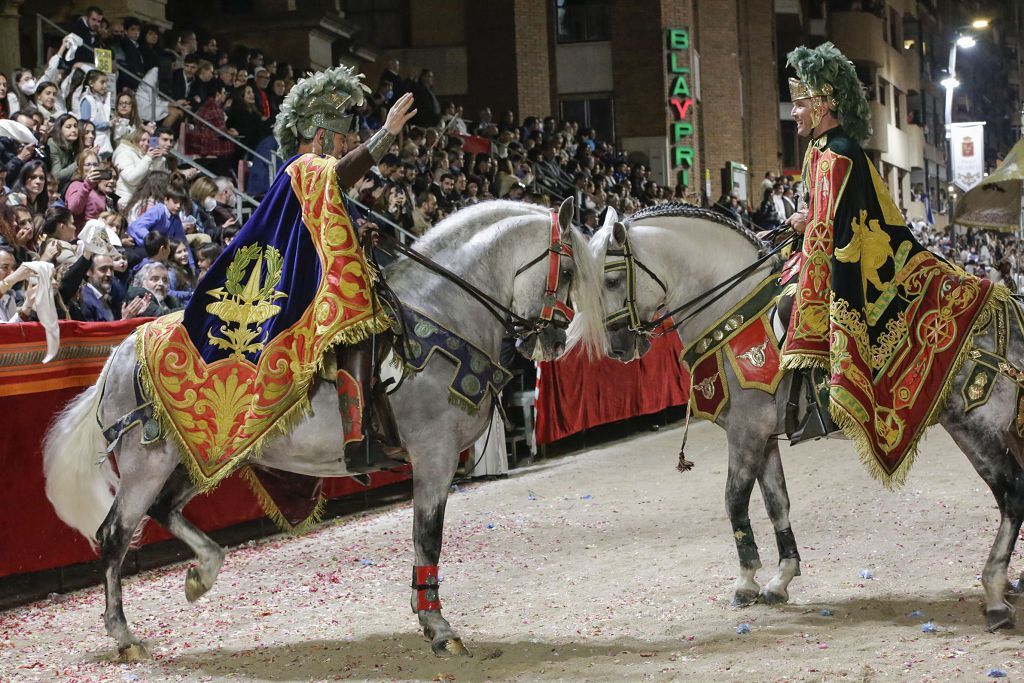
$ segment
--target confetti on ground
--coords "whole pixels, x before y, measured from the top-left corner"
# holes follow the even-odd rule
[[[992,668],[987,671],[986,676],[994,678],[1002,678],[1007,676],[1006,672],[1000,669],[996,668]]]
[[[938,629],[930,620],[921,626],[921,631],[925,633],[936,633]]]
[[[751,629],[750,625],[746,623],[741,623],[735,629],[736,633],[741,635],[750,633]]]
[[[924,617],[924,613],[920,610],[915,610],[909,614],[910,617],[915,618],[919,618]]]
[[[873,571],[869,569],[862,569],[859,573],[859,577],[866,580],[870,580],[874,578]]]
[[[833,613],[831,609],[827,608],[823,608],[820,612],[820,615],[824,617],[832,617]]]

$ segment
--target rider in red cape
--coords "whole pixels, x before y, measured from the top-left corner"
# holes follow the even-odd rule
[[[782,366],[798,370],[787,414],[787,430],[798,440],[817,437],[835,428],[826,414],[815,415],[815,401],[809,400],[811,414],[798,424],[794,413],[804,386],[811,383],[809,369],[823,369],[819,387],[828,389],[829,415],[855,443],[870,472],[889,486],[903,482],[921,433],[941,409],[953,379],[970,347],[974,324],[996,291],[990,282],[972,277],[928,251],[915,240],[873,164],[859,145],[871,135],[868,106],[853,65],[829,42],[815,48],[799,47],[788,55],[788,62],[797,72],[789,83],[798,133],[811,138],[802,169],[806,192],[801,209],[787,221],[803,237],[801,250],[783,270],[790,278],[780,308],[793,301],[783,351]]]
[[[309,389],[328,352],[337,344],[356,345],[391,326],[373,291],[373,271],[367,266],[358,238],[344,206],[343,191],[379,161],[413,113],[411,97],[400,98],[389,112],[384,128],[339,160],[330,154],[352,127],[352,107],[362,104],[365,88],[360,75],[340,66],[300,80],[282,104],[275,129],[286,163],[259,207],[202,280],[184,314],[166,316],[144,326],[139,333],[140,376],[165,432],[183,447],[185,463],[200,491],[211,488],[268,438],[288,428],[307,409]],[[368,362],[366,354],[350,353],[339,351],[339,367]],[[354,370],[343,375],[368,380],[370,372]],[[304,517],[279,511],[289,523]]]

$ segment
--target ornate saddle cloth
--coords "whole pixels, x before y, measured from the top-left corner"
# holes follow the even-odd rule
[[[139,328],[137,349],[141,381],[166,434],[181,447],[183,460],[199,490],[209,490],[259,449],[267,439],[288,429],[308,409],[308,391],[325,353],[336,343],[353,343],[390,326],[372,291],[372,274],[365,263],[337,183],[334,159],[305,155],[292,160],[278,176],[266,198],[200,283],[185,312],[162,317]]]

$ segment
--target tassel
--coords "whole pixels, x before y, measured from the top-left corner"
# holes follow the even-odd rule
[[[682,443],[680,447],[679,455],[676,470],[682,474],[693,469],[696,464],[685,457],[685,450],[688,434],[688,430],[691,412],[690,408],[688,405],[684,426],[684,433]],[[692,390],[692,377],[691,379],[691,392]]]

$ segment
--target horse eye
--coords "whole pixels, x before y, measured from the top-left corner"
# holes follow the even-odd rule
[[[562,268],[560,272],[562,276],[568,278],[572,276],[573,274],[573,270],[569,268]]]
[[[605,286],[609,288],[615,288],[619,286],[621,282],[621,277],[617,275],[605,276]]]

